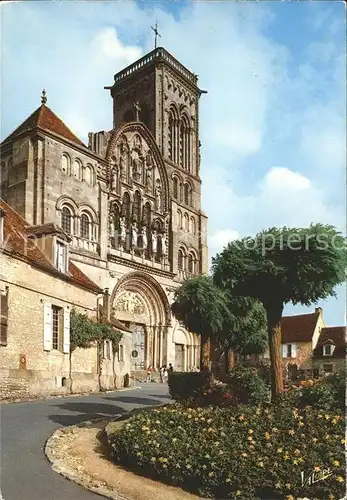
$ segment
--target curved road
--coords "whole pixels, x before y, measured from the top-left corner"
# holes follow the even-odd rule
[[[141,407],[161,404],[169,401],[168,389],[166,384],[145,384],[139,389],[87,396],[58,398],[25,403],[3,404],[0,409],[1,427],[0,445],[1,461],[1,500],[100,500],[100,496],[87,491],[62,477],[53,471],[43,452],[45,441],[57,428],[76,424],[89,420],[106,416],[110,416]]]

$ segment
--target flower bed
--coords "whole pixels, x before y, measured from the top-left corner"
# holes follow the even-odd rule
[[[228,408],[187,408],[176,404],[153,410],[149,410],[133,417],[121,428],[109,436],[112,457],[118,463],[135,471],[172,484],[181,485],[186,489],[205,497],[220,498],[266,499],[297,498],[337,499],[343,497],[345,491],[344,476],[345,467],[344,454],[344,419],[341,412],[329,413],[311,408],[300,410],[279,405],[263,407],[240,406]],[[320,474],[324,469],[328,477],[312,484],[302,485],[302,472],[305,480],[313,473]]]

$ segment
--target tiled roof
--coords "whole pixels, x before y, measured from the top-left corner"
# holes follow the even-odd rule
[[[58,271],[52,264],[39,247],[35,244],[35,240],[28,238],[27,229],[33,227],[28,225],[24,218],[5,202],[0,199],[0,209],[4,214],[4,239],[3,250],[10,252],[13,257],[17,257],[25,260],[35,266],[42,268],[46,271],[64,280],[70,281],[74,283],[92,290],[97,293],[101,293],[101,289],[82,272],[73,262],[69,261],[69,273],[66,275]]]
[[[43,104],[38,108],[13,132],[2,142],[4,143],[10,141],[15,137],[23,133],[28,132],[36,128],[52,132],[79,145],[85,146],[82,142],[64,123],[51,109],[44,104]]]
[[[311,342],[314,332],[319,316],[319,312],[313,312],[315,313],[290,316],[282,317],[281,326],[282,339],[282,343],[299,342]]]
[[[110,324],[115,328],[126,332],[130,332],[132,331],[125,326],[125,325],[115,318],[111,318]]]
[[[61,238],[67,241],[71,241],[71,236],[66,233],[61,227],[54,223],[47,223],[42,225],[26,226],[26,232],[29,238],[32,237],[37,237],[47,235],[54,235],[58,234]]]
[[[346,348],[347,344],[346,340],[346,327],[340,326],[335,327],[328,327],[322,328],[316,347],[312,355],[316,358],[323,357],[323,345],[330,343],[336,346],[331,357],[334,358],[344,358],[346,353]],[[328,358],[328,356],[324,356],[324,358]]]

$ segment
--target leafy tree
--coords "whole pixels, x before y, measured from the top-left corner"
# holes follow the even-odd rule
[[[110,324],[104,323],[95,323],[85,314],[79,313],[74,309],[72,309],[70,317],[70,343],[69,366],[70,390],[72,394],[72,354],[76,348],[88,348],[96,343],[98,348],[99,366],[102,364],[100,363],[103,349],[102,349],[104,340],[111,340],[114,354],[118,348],[118,345],[122,337],[122,333],[114,329]],[[101,388],[100,374],[101,370],[99,370],[99,388]]]
[[[276,399],[283,389],[283,379],[281,361],[281,321],[284,305],[290,302],[308,306],[335,294],[334,290],[337,285],[345,281],[346,257],[346,246],[345,239],[332,225],[312,224],[307,228],[271,228],[251,237],[229,243],[225,249],[213,259],[213,268],[214,282],[226,289],[233,295],[253,297],[261,301],[266,311],[271,365],[272,400]]]
[[[224,293],[214,285],[212,279],[207,276],[197,276],[183,282],[182,286],[175,292],[174,301],[172,305],[172,311],[175,317],[185,325],[186,329],[201,336],[201,352],[200,361],[201,369],[210,369],[210,339],[218,337],[225,328],[225,324],[231,320],[229,311]]]
[[[266,316],[265,310],[260,302],[250,297],[237,297],[232,297],[228,300],[231,322],[221,334],[219,340],[225,349],[225,367],[227,372],[233,367],[234,361],[234,352],[244,357],[247,355],[255,355],[263,353],[267,346],[267,339]]]

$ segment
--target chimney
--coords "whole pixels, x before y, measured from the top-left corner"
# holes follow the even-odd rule
[[[316,307],[315,309],[315,313],[319,313],[322,314],[323,312],[322,308],[320,307]]]

